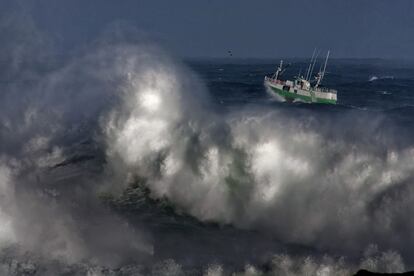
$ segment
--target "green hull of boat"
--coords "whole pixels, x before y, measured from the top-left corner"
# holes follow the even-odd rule
[[[331,104],[336,104],[337,102],[336,100],[320,98],[309,96],[302,95],[279,89],[275,87],[271,86],[269,86],[273,92],[286,99],[286,101],[291,101],[298,100],[303,101],[308,103],[312,103]]]

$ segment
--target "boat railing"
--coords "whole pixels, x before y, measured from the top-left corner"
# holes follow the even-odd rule
[[[314,90],[314,91],[328,93],[337,94],[337,90],[327,88],[319,87],[315,89]]]
[[[276,79],[271,78],[266,76],[265,79],[265,80],[275,84],[279,84],[284,85],[285,83],[285,81],[283,81]]]

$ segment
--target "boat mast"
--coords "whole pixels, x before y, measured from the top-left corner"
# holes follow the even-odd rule
[[[316,55],[313,63],[311,69],[309,76],[307,80],[310,82],[310,80],[312,76],[315,65],[320,52],[319,50]]]
[[[324,77],[326,71],[327,63],[329,58],[330,52],[330,50],[328,50],[325,62],[323,71],[321,71],[318,73],[317,82],[315,86],[316,87],[318,87],[322,81]]]
[[[330,50],[328,50],[327,55],[324,66],[322,78],[324,77],[326,71],[327,63],[329,58],[330,52]]]
[[[283,63],[283,59],[282,61],[281,59],[280,64],[272,78],[275,80],[277,80],[281,71],[282,71]]]
[[[310,74],[311,67],[313,60],[314,57],[316,52],[316,48],[315,48],[312,55],[311,60],[309,64],[308,70],[307,71],[305,80],[306,79],[307,81],[310,76],[309,74]]]

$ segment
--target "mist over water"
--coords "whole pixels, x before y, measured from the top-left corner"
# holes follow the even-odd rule
[[[410,145],[401,145],[404,141],[395,136],[393,126],[383,118],[349,110],[328,116],[309,112],[293,116],[286,110],[280,111],[264,108],[248,111],[234,111],[219,117],[211,110],[183,110],[180,104],[193,107],[198,97],[198,88],[202,84],[195,84],[190,87],[192,95],[178,85],[181,77],[186,83],[190,77],[174,70],[176,79],[172,79],[169,73],[157,73],[147,86],[140,80],[138,86],[133,85],[123,105],[110,120],[108,148],[111,156],[117,154],[116,162],[122,161],[130,174],[139,174],[147,179],[147,184],[155,197],[166,197],[182,209],[201,220],[232,224],[236,227],[269,231],[281,240],[311,246],[319,249],[345,253],[356,254],[373,242],[389,250],[396,248],[410,252],[412,247],[398,225],[404,221],[404,227],[411,227],[405,214],[412,197],[411,182],[413,167],[410,162],[414,152]],[[148,130],[142,131],[147,126],[152,126]]]
[[[351,108],[344,91],[345,103],[339,107],[295,105],[290,106],[272,102],[261,85],[262,76],[269,73],[266,66],[256,72],[259,82],[248,83],[250,78],[236,72],[244,67],[230,66],[221,71],[226,81],[205,79],[211,64],[192,66],[200,75],[147,41],[130,40],[116,27],[71,59],[43,65],[44,59],[32,59],[40,46],[28,43],[29,56],[15,54],[2,59],[0,115],[0,225],[1,271],[12,274],[12,259],[16,258],[22,265],[29,263],[41,272],[68,269],[87,273],[126,273],[181,274],[191,267],[211,276],[236,270],[251,275],[263,270],[300,275],[310,273],[347,275],[362,267],[374,270],[396,272],[412,267],[414,224],[410,221],[414,196],[412,184],[414,173],[412,135],[404,115],[409,108],[393,117],[386,111],[381,112]],[[0,33],[5,37],[10,27],[23,21],[12,17],[0,26]],[[131,209],[109,208],[103,197],[115,198],[114,202],[125,204]],[[139,181],[148,194],[129,189]],[[218,96],[217,82],[226,93]],[[345,87],[353,82],[338,82]],[[387,78],[372,82],[394,81]],[[178,242],[166,244],[171,239]]]

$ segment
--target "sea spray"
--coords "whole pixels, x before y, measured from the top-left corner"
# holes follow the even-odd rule
[[[403,248],[411,252],[412,245],[407,244],[407,236],[388,240],[388,236],[399,231],[396,222],[405,216],[399,209],[413,201],[413,191],[409,184],[412,180],[414,168],[410,161],[414,153],[412,146],[401,146],[391,132],[378,132],[389,122],[353,111],[348,111],[345,116],[324,117],[309,113],[302,116],[291,116],[289,111],[264,109],[248,111],[241,110],[219,115],[205,104],[203,84],[185,69],[168,59],[163,60],[146,55],[143,63],[136,57],[129,59],[128,83],[124,88],[121,101],[103,121],[107,144],[107,159],[109,166],[126,180],[134,175],[144,176],[153,197],[166,197],[175,205],[203,221],[210,221],[233,225],[237,227],[269,231],[281,240],[344,253],[355,254],[370,243],[376,243],[385,248]],[[406,226],[411,229],[414,225],[407,221]]]
[[[0,219],[5,226],[2,236],[21,245],[23,251],[35,252],[49,260],[57,259],[65,263],[78,263],[86,259],[93,263],[116,266],[128,260],[140,261],[153,254],[152,246],[124,219],[102,206],[98,195],[101,190],[123,191],[135,177],[144,177],[152,199],[165,199],[176,208],[202,222],[228,224],[234,229],[250,229],[270,240],[274,239],[353,257],[361,255],[361,249],[372,243],[378,244],[381,250],[398,249],[405,258],[412,256],[413,245],[410,238],[413,227],[409,216],[414,199],[411,185],[413,173],[412,157],[414,153],[411,143],[401,142],[406,138],[398,137],[393,123],[373,115],[346,109],[341,115],[282,109],[273,110],[267,107],[219,113],[209,106],[208,92],[198,77],[184,66],[156,48],[121,42],[114,45],[95,45],[59,68],[46,73],[32,83],[6,86],[1,103],[1,152],[3,181],[1,191],[8,201],[1,201]],[[79,167],[66,160],[76,160],[76,153],[84,154],[83,143],[91,143],[106,154],[96,163],[80,162]],[[396,261],[392,271],[401,270],[403,263],[397,252],[385,256]],[[381,263],[383,259],[378,258],[369,263]],[[173,269],[182,267],[169,261]],[[20,77],[14,70],[9,76]]]
[[[113,266],[128,260],[143,260],[152,254],[151,244],[144,240],[138,229],[133,229],[125,220],[102,205],[98,196],[98,188],[104,181],[99,144],[100,135],[99,120],[102,113],[107,111],[114,103],[127,75],[117,75],[109,54],[115,59],[121,55],[115,49],[108,46],[105,50],[84,54],[65,63],[61,67],[43,72],[41,77],[27,73],[33,70],[38,74],[38,64],[23,69],[20,82],[2,84],[3,91],[0,103],[0,181],[0,211],[1,233],[0,250],[6,250],[11,243],[17,246],[19,252],[33,252],[38,256],[52,260],[59,260],[66,263],[77,263],[85,259],[95,263]],[[25,82],[26,74],[32,77],[31,82]],[[125,46],[117,50],[121,52],[129,48]],[[77,167],[76,162],[83,164]]]

